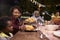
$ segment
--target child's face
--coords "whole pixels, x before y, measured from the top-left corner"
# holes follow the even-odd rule
[[[12,14],[15,18],[19,18],[17,17],[21,16],[21,14],[19,10],[18,9],[14,9]]]
[[[59,12],[56,12],[56,16],[59,16]]]
[[[12,22],[11,21],[7,21],[7,27],[5,29],[10,32],[10,31],[14,31],[13,30]]]
[[[39,13],[35,13],[35,15],[37,18],[40,14]]]

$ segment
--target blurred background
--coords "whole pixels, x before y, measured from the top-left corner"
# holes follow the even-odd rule
[[[52,15],[50,14],[57,10],[59,10],[60,12],[60,0],[0,0],[0,16],[4,16],[9,14],[9,11],[11,7],[16,5],[19,6],[22,12],[22,15],[25,16],[31,16],[34,10],[39,10],[39,12],[42,7],[42,9],[49,12],[49,15]],[[50,19],[49,17],[48,19]],[[40,7],[41,7],[41,8],[40,8]]]

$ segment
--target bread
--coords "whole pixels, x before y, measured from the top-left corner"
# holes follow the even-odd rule
[[[34,30],[34,27],[31,25],[25,25],[26,30],[30,30],[28,31],[33,30]]]

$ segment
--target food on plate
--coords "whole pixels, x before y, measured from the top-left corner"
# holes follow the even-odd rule
[[[29,30],[34,30],[34,27],[31,25],[25,25],[26,30],[31,31]]]
[[[24,21],[27,22],[31,22],[29,23],[34,22],[35,22],[34,18],[28,18]]]

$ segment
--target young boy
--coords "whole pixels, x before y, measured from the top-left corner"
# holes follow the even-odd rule
[[[12,33],[9,32],[13,31],[13,28],[12,23],[9,17],[1,17],[0,20],[0,40],[10,40],[11,37],[13,37]]]

